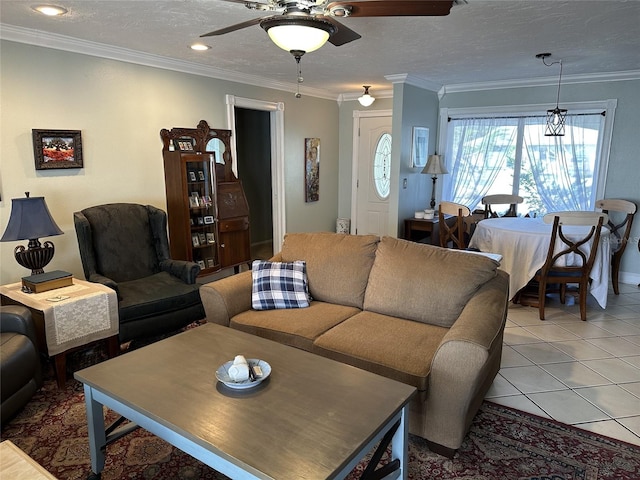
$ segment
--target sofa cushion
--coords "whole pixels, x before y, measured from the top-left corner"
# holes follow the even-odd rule
[[[498,262],[481,255],[402,240],[384,236],[378,246],[375,260],[370,274],[364,302],[364,310],[385,314],[446,327],[450,327],[458,317],[466,304],[479,287],[497,275]]]
[[[309,292],[315,300],[337,304],[362,308],[370,270],[374,260],[378,237],[373,235],[349,235],[324,232],[320,233],[295,233],[286,235],[280,255],[282,261],[288,262],[298,260],[306,260]]]
[[[313,345],[312,352],[390,378],[415,386],[419,390],[426,390],[432,360],[442,339],[449,330],[446,328],[365,311],[344,321],[317,338]]]
[[[286,309],[261,311],[249,310],[241,313],[233,317],[230,322],[230,327],[284,344],[309,351],[315,339],[321,334],[348,318],[360,312],[357,308],[338,305],[321,302],[312,301],[309,307],[302,310],[298,309]]]
[[[309,306],[309,296],[307,283],[306,266],[305,261],[283,262],[274,262],[257,260],[252,263],[252,308],[258,310],[282,309],[291,308],[305,308]]]

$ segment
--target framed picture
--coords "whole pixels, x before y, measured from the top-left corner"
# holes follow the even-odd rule
[[[198,196],[193,196],[193,195],[189,197],[189,204],[190,208],[195,208],[199,207],[199,205]]]
[[[190,152],[194,152],[194,140],[191,138],[185,137],[187,138],[178,138],[173,140],[174,146],[177,150],[181,151]]]
[[[80,130],[42,130],[32,129],[35,164],[36,170],[58,169],[83,168],[83,162],[81,132]]]
[[[214,244],[215,242],[215,236],[213,232],[207,232],[206,235],[207,243],[210,244]]]
[[[427,161],[429,136],[429,128],[425,127],[413,127],[412,142],[411,166],[417,168],[421,168],[425,166]]]
[[[320,138],[305,138],[305,202],[315,202],[319,200],[319,173],[320,151]]]
[[[205,179],[204,171],[200,170],[198,172],[198,178],[200,181],[204,181]]]
[[[196,182],[196,173],[193,171],[189,171],[189,181],[194,182]]]
[[[215,266],[215,262],[213,258],[207,258],[206,260],[207,268],[214,268]]]
[[[213,224],[214,222],[214,217],[210,215],[204,217],[204,224]]]
[[[199,234],[198,232],[199,244],[202,245],[206,245],[206,238],[205,233],[201,232]]]
[[[200,267],[201,269],[205,269],[206,268],[204,260],[198,260],[197,263]]]
[[[207,195],[201,197],[201,201],[202,205],[206,205],[205,206],[213,204],[212,203],[212,201],[211,196]]]
[[[199,247],[200,245],[199,239],[197,234],[192,234],[192,241],[193,247]]]

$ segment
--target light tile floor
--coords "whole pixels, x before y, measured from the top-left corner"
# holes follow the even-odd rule
[[[491,401],[549,418],[587,430],[640,445],[640,289],[637,285],[620,284],[620,295],[616,296],[610,288],[606,310],[602,309],[593,297],[589,296],[587,322],[580,321],[578,306],[569,297],[565,306],[556,299],[547,302],[545,320],[540,321],[537,308],[510,304],[505,331],[501,369],[486,397]]]

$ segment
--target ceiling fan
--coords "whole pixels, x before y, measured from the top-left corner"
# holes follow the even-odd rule
[[[280,14],[253,19],[201,35],[201,37],[221,35],[259,24],[265,30],[276,45],[292,53],[298,59],[303,54],[318,49],[328,41],[337,47],[361,38],[359,34],[339,22],[336,18],[359,17],[412,16],[441,16],[448,15],[455,0],[354,0],[342,1],[320,0],[265,0],[264,2],[240,0],[223,0],[230,2],[244,4],[248,9],[271,12],[276,12]]]

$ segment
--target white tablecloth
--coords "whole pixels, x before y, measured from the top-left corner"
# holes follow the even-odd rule
[[[76,347],[85,345],[93,341],[104,339],[118,334],[119,330],[118,302],[115,291],[103,285],[73,278],[73,285],[39,293],[28,294],[21,291],[22,282],[0,286],[0,293],[26,306],[43,312],[45,325],[45,334],[48,354],[52,356]],[[49,301],[57,297],[65,299],[58,301]]]
[[[541,218],[504,217],[481,220],[478,224],[468,247],[502,255],[501,268],[510,274],[510,299],[531,280],[544,263],[548,250],[552,228],[552,224],[545,224]],[[609,237],[609,230],[603,226],[601,233],[600,242],[591,273],[592,282],[590,288],[590,292],[602,308],[606,308],[611,259]],[[571,239],[572,233],[579,237],[584,237],[588,231],[588,227],[572,226],[564,226],[563,230]],[[586,245],[584,251],[588,254]]]

